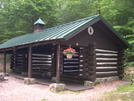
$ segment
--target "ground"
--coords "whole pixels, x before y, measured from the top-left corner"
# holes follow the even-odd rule
[[[24,81],[20,79],[15,78],[10,76],[6,76],[4,81],[0,81],[0,101],[94,101],[102,96],[102,93],[111,91],[116,90],[117,87],[127,84],[131,82],[123,81],[117,81],[101,84],[98,85],[94,87],[94,89],[87,90],[83,91],[69,91],[69,90],[57,93],[52,93],[54,92],[49,91],[49,87],[44,85],[37,84],[31,85],[24,85]]]

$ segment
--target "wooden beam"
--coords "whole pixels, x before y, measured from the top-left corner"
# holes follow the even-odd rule
[[[58,43],[57,48],[57,52],[56,57],[57,55],[56,60],[56,83],[60,83],[60,45]]]
[[[32,45],[30,43],[28,53],[28,78],[31,78],[32,76]]]
[[[3,72],[6,73],[6,52],[4,50],[3,57]]]

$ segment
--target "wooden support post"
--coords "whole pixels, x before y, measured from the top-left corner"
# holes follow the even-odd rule
[[[60,83],[60,45],[58,43],[57,48],[57,54],[56,57],[57,55],[56,60],[56,83]]]
[[[31,78],[32,76],[32,45],[30,43],[28,53],[28,78]]]
[[[3,72],[6,73],[6,52],[4,51],[3,57],[4,55],[3,60]]]

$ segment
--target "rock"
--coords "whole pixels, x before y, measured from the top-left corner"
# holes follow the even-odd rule
[[[24,84],[28,85],[32,84],[36,84],[36,79],[32,78],[24,78]]]
[[[96,78],[95,82],[98,82],[103,83],[115,81],[119,80],[119,77],[117,76],[113,76],[109,77],[99,78]]]
[[[0,80],[4,80],[5,74],[6,73],[0,73]]]
[[[49,87],[50,91],[54,92],[58,92],[66,90],[66,85],[62,83],[56,84],[58,83],[53,83],[49,85]]]
[[[84,85],[86,86],[93,87],[93,82],[89,81],[84,81]]]

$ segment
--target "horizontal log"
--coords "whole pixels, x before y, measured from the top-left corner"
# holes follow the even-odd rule
[[[98,58],[117,58],[117,56],[105,56],[107,55],[103,56],[99,55],[95,57]]]
[[[114,53],[110,52],[106,52],[102,51],[103,52],[99,51],[95,51],[96,53],[105,54],[119,54],[115,52],[116,53],[112,52]]]
[[[61,74],[61,77],[67,78],[76,79],[82,80],[83,78],[81,76],[77,75],[73,75],[65,74]]]
[[[45,57],[52,57],[52,55],[44,54],[34,54],[33,52],[32,56],[36,56]]]
[[[96,75],[90,75],[88,78],[88,80],[94,82],[96,78]]]
[[[89,71],[90,70],[94,70],[92,71],[96,70],[96,67],[94,66],[88,66]]]
[[[120,74],[123,74],[124,72],[124,70],[118,70],[119,75]]]
[[[52,66],[52,64],[32,64],[32,66]]]
[[[91,60],[95,60],[96,58],[96,56],[88,56],[88,57],[89,62]]]
[[[117,62],[117,60],[96,60],[96,62]]]
[[[118,71],[118,69],[116,68],[104,68],[100,69],[96,69],[96,72],[103,72],[114,71]]]
[[[124,61],[118,61],[118,65],[123,65],[124,63]]]
[[[77,83],[84,84],[84,80],[79,80],[75,79],[65,78],[61,77],[62,82],[63,81],[67,81]]]
[[[95,48],[96,52],[101,52],[114,53],[118,53],[118,51],[109,50],[101,49],[96,49]]]
[[[96,64],[96,67],[109,67],[109,66],[111,67],[114,66],[112,67],[116,66],[117,68],[117,64]]]
[[[88,47],[88,50],[95,50],[95,46],[91,47]]]
[[[66,71],[68,73],[72,73],[74,72],[78,73],[78,69],[74,70],[66,70],[68,69],[62,71],[65,73]]]
[[[76,62],[72,61],[73,62],[63,62],[64,65],[69,64],[78,64],[80,62]]]
[[[123,57],[124,55],[124,53],[118,53],[118,57]]]
[[[100,65],[117,65],[117,62],[98,62],[95,64]]]
[[[41,62],[32,61],[32,64],[52,64],[52,61],[39,61]]]
[[[105,77],[114,76],[118,76],[118,73],[106,73],[102,74],[96,74],[97,79],[98,78]]]
[[[117,54],[104,53],[96,53],[96,56],[117,56]]]
[[[74,66],[76,65],[70,66],[71,65],[67,66],[65,65],[62,67],[67,68],[79,68],[79,66],[78,65]]]
[[[78,58],[74,58],[70,59],[64,58],[63,61],[67,62],[65,61],[70,62],[75,61],[73,62],[78,61],[80,60]]]
[[[95,51],[93,52],[88,52],[88,56],[96,56],[96,52]]]
[[[118,57],[118,60],[124,60],[124,57]]]
[[[117,66],[118,69],[121,70],[119,69],[124,69],[124,68],[123,64],[122,66]]]
[[[73,71],[78,71],[78,68],[65,68],[62,70],[65,70],[70,71],[68,70]]]
[[[89,77],[89,73],[83,73],[82,76],[85,80],[86,79]]]
[[[83,71],[79,71],[79,75],[80,74],[85,75],[86,74],[86,73],[90,76],[91,75],[96,75],[96,72],[94,71],[87,71],[87,73],[85,70],[85,74],[84,74],[84,72]]]

